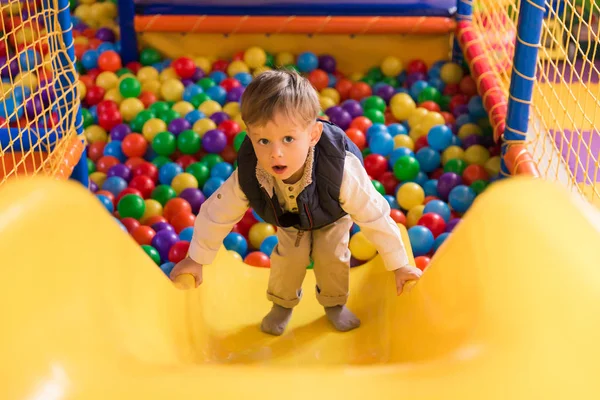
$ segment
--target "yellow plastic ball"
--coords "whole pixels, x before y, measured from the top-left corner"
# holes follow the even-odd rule
[[[267,56],[265,50],[256,46],[254,46],[247,49],[244,53],[243,59],[247,66],[254,69],[264,66],[267,60]]]
[[[227,253],[234,259],[241,261],[243,261],[243,259],[241,255],[235,251],[233,250],[228,250]]]
[[[202,112],[208,117],[209,117],[213,114],[222,110],[221,105],[217,102],[213,100],[207,100],[202,103],[198,108],[198,110]]]
[[[448,161],[452,159],[459,159],[464,160],[464,151],[461,147],[454,145],[445,149],[442,153],[441,162],[442,160],[442,165],[445,165],[447,161]]]
[[[421,123],[421,122],[429,112],[428,110],[420,107],[416,107],[409,116],[407,121],[409,126],[412,127],[416,126]]]
[[[360,80],[364,77],[364,74],[360,72],[353,72],[349,77],[350,80],[356,82]]]
[[[482,129],[477,125],[473,123],[466,123],[459,128],[457,135],[461,140],[463,140],[472,135],[477,135],[481,136],[483,133]]]
[[[204,133],[210,130],[218,128],[215,122],[208,118],[204,118],[195,122],[192,128],[192,130],[202,137]]]
[[[159,72],[154,67],[148,66],[143,66],[145,67],[140,68],[137,73],[137,79],[142,83],[146,81],[155,80],[159,80]]]
[[[406,226],[409,228],[416,225],[421,217],[422,217],[424,211],[425,205],[418,205],[408,210],[408,211],[406,215]]]
[[[81,81],[77,81],[77,88],[79,95],[80,100],[83,100],[85,97],[87,93],[87,88],[83,82]]]
[[[439,113],[437,112],[430,112],[421,120],[420,124],[424,130],[428,133],[430,129],[434,126],[439,125],[443,125],[445,124],[445,120],[443,116]]]
[[[240,103],[238,102],[230,102],[225,104],[223,108],[223,112],[224,112],[232,118],[241,113],[240,107]]]
[[[227,73],[229,76],[233,76],[239,73],[249,73],[250,69],[248,65],[244,62],[240,60],[235,60],[231,62],[227,68]]]
[[[193,105],[190,103],[186,101],[179,101],[172,106],[172,109],[177,112],[183,117],[195,109]]]
[[[253,73],[253,77],[257,77],[259,75],[264,72],[272,70],[271,69],[271,68],[267,66],[262,66],[257,68],[256,68]]]
[[[261,245],[265,238],[269,236],[275,235],[276,233],[275,227],[271,224],[264,222],[260,222],[255,224],[251,227],[249,231],[248,236],[250,242],[253,247],[258,249]]]
[[[74,15],[78,18],[86,22],[90,19],[91,15],[91,5],[89,4],[82,4],[78,6],[77,6],[74,11]]]
[[[339,92],[334,88],[326,88],[321,91],[321,96],[329,97],[330,98],[334,101],[336,105],[340,103],[341,98]]]
[[[353,235],[350,239],[349,244],[349,248],[353,257],[358,260],[367,261],[371,259],[376,256],[377,252],[376,248],[363,233],[359,231]]]
[[[114,87],[105,92],[104,99],[113,101],[118,104],[119,104],[123,101],[123,97],[120,92],[118,88],[119,87]]]
[[[90,144],[97,142],[107,142],[108,138],[108,135],[105,129],[98,125],[89,125],[83,132],[85,137]]]
[[[89,179],[95,183],[100,189],[107,178],[107,175],[104,173],[99,171],[95,171],[89,175]]]
[[[145,206],[145,210],[143,215],[140,220],[143,224],[148,218],[156,216],[161,216],[163,211],[162,204],[156,200],[152,199],[144,199]]]
[[[238,114],[232,119],[236,122],[237,122],[241,129],[242,130],[246,130],[247,128],[246,124],[242,117],[241,113],[239,114]]]
[[[21,27],[23,28],[17,28],[14,33],[14,39],[17,45],[25,43],[32,43],[37,40],[37,36],[38,36],[34,30],[30,28]]]
[[[163,81],[160,91],[163,98],[168,101],[178,101],[182,99],[183,92],[185,88],[183,84],[180,80],[176,79],[170,79]]]
[[[451,62],[447,62],[441,67],[440,72],[440,77],[444,83],[449,84],[458,84],[464,76],[463,70],[461,66],[455,63]]]
[[[158,80],[146,80],[148,81],[144,81],[141,85],[141,88],[142,92],[146,92],[145,91],[153,93],[155,96],[159,97],[161,94],[161,82]]]
[[[410,136],[402,134],[398,135],[397,135],[393,138],[394,140],[394,149],[403,147],[412,150],[414,150],[414,142]]]
[[[472,145],[465,150],[464,156],[464,160],[469,164],[476,164],[482,166],[489,160],[490,156],[488,149],[483,146],[479,145]]]
[[[392,56],[387,56],[383,61],[381,65],[381,70],[384,75],[390,77],[395,77],[401,73],[403,69],[403,65],[401,60],[396,57]]]
[[[74,38],[74,44],[87,46],[89,44],[89,40],[87,37],[83,36],[79,36],[79,37]]]
[[[411,128],[409,132],[409,137],[415,142],[421,137],[427,135],[428,131],[422,124],[417,124],[416,126]]]
[[[206,74],[210,73],[212,68],[212,64],[210,60],[206,57],[199,56],[201,57],[198,57],[194,58],[194,61],[197,67],[201,68],[204,72]]]
[[[177,195],[186,189],[191,188],[198,188],[198,182],[194,175],[184,172],[174,177],[171,183],[171,186],[174,190]]]
[[[335,101],[329,97],[323,96],[324,95],[319,95],[319,100],[320,106],[322,110],[326,110],[336,105]]]
[[[20,85],[29,88],[33,92],[38,86],[38,79],[36,74],[32,71],[27,71],[19,74],[14,78],[14,82],[16,86]]]
[[[289,52],[281,52],[276,55],[275,60],[275,65],[279,67],[286,66],[286,65],[295,64],[295,58],[293,54]]]
[[[491,176],[495,176],[500,172],[501,168],[501,159],[499,156],[495,156],[490,158],[485,162],[484,167],[487,173]]]
[[[390,103],[390,108],[392,113],[397,120],[403,121],[408,119],[410,115],[414,112],[417,107],[413,99],[406,93],[397,93],[391,98]]]
[[[108,71],[103,71],[97,76],[96,81],[96,85],[108,90],[116,86],[119,79],[115,73]]]
[[[407,182],[402,185],[398,190],[396,195],[398,203],[404,210],[409,210],[416,206],[423,204],[425,198],[425,194],[423,188],[419,184],[412,182]]]
[[[142,134],[148,142],[152,142],[155,136],[159,133],[167,130],[167,124],[162,120],[158,118],[152,118],[147,121],[142,128]]]
[[[140,99],[136,98],[125,98],[121,103],[119,109],[121,114],[124,121],[129,122],[133,120],[138,114],[140,112],[144,110],[144,105]]]
[[[162,82],[173,79],[178,79],[178,76],[175,71],[172,67],[168,67],[164,69],[164,70],[160,72],[159,76],[159,80]]]
[[[117,7],[115,3],[111,2],[103,2],[101,3],[100,3],[102,7],[102,15],[105,19],[109,20],[113,20],[117,15]]]

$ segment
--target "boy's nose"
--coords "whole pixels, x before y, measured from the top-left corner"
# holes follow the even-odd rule
[[[281,150],[280,146],[273,146],[271,154],[271,157],[276,159],[282,157],[282,148]]]

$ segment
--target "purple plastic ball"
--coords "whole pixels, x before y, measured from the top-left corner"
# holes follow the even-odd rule
[[[191,78],[192,80],[196,81],[196,82],[204,77],[205,77],[205,73],[201,68],[197,67],[194,73]]]
[[[461,104],[457,106],[456,106],[453,111],[453,116],[454,114],[455,118],[459,117],[460,115],[467,114],[468,112],[468,106],[465,104]]]
[[[239,102],[241,99],[242,95],[244,92],[245,88],[240,86],[241,87],[235,87],[230,90],[227,94],[226,97],[226,101],[229,102]]]
[[[172,246],[179,241],[179,236],[173,231],[168,229],[164,229],[156,233],[151,242],[151,245],[156,248],[162,260],[168,260],[169,251]]]
[[[191,125],[189,121],[184,118],[176,118],[171,121],[168,126],[168,131],[172,133],[172,134],[176,136],[178,135],[185,130],[191,129]]]
[[[114,42],[116,38],[114,33],[111,29],[104,27],[100,28],[96,31],[95,37],[103,42]]]
[[[115,140],[122,141],[126,136],[132,132],[130,127],[126,124],[120,124],[116,125],[110,130],[110,134],[111,140]]]
[[[0,57],[0,74],[2,78],[6,78],[15,77],[19,74],[19,67],[18,58],[13,58],[7,65],[7,61],[6,57]]]
[[[462,142],[462,146],[465,150],[471,146],[478,144],[480,145],[483,144],[483,137],[479,135],[474,134],[466,137]]]
[[[202,138],[202,147],[206,152],[211,153],[221,153],[225,148],[227,144],[227,138],[224,132],[218,129],[214,129],[206,132]]]
[[[331,118],[332,116],[342,112],[343,110],[343,108],[337,105],[330,107],[329,107],[325,112],[326,115]]]
[[[40,92],[42,103],[47,106],[48,105],[53,101],[55,100],[55,91],[53,86],[50,81],[43,81],[40,85]]]
[[[192,208],[192,213],[197,214],[199,211],[201,206],[205,200],[205,196],[203,194],[199,189],[193,188],[186,188],[180,193],[179,197],[180,197],[188,201]]]
[[[375,96],[376,95],[380,97],[387,103],[389,103],[390,99],[394,96],[395,92],[395,88],[388,84],[384,84],[379,86],[375,92]]]
[[[34,97],[27,99],[25,107],[25,114],[28,118],[33,119],[38,115],[41,115],[43,110],[43,105],[41,100],[39,96],[34,96]]]
[[[210,118],[216,125],[220,125],[223,121],[229,120],[230,118],[228,114],[222,111],[220,111],[213,113],[210,117]]]
[[[335,58],[330,55],[325,54],[320,56],[319,55],[319,59],[318,68],[328,73],[334,73],[336,70],[336,62]]]
[[[348,112],[353,119],[364,114],[364,111],[359,101],[353,100],[354,99],[349,99],[344,101],[341,105],[342,108],[347,112]]]
[[[411,88],[410,87],[416,82],[420,80],[425,81],[427,81],[427,75],[421,72],[415,72],[408,75],[407,75],[406,79],[404,83],[405,87]]]
[[[98,187],[96,183],[94,181],[90,180],[89,181],[89,187],[90,191],[94,193],[98,191]]]
[[[124,179],[124,180],[128,182],[132,179],[132,174],[131,169],[124,164],[116,164],[109,169],[107,173],[107,177],[116,176],[117,176]]]
[[[195,83],[197,81],[195,81],[191,78],[185,78],[180,81],[183,83],[184,87],[188,87],[190,85]]]
[[[173,232],[175,232],[175,230],[172,225],[171,225],[167,222],[161,221],[153,224],[152,224],[151,228],[156,232],[158,232],[164,230],[169,230]]]
[[[341,111],[330,116],[330,121],[340,127],[341,129],[346,130],[350,125],[352,121],[352,116],[346,111],[342,109],[341,110]]]
[[[437,189],[439,197],[444,200],[447,200],[449,194],[452,189],[458,185],[462,184],[462,178],[455,173],[451,172],[447,172],[438,177]]]
[[[452,219],[447,223],[445,231],[447,232],[451,232],[461,220],[460,218],[456,218]]]

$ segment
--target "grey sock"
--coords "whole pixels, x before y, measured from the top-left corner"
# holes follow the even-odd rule
[[[356,328],[360,326],[360,321],[349,309],[342,305],[341,306],[325,307],[325,310],[327,317],[337,330],[343,332],[349,331]]]
[[[293,309],[284,307],[274,304],[270,312],[263,318],[261,326],[261,330],[266,333],[277,336],[281,335],[284,331],[290,319]]]

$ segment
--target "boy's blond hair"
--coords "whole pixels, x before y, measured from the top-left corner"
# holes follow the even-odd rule
[[[266,71],[256,76],[246,88],[241,99],[241,114],[246,126],[263,126],[273,119],[275,114],[280,113],[284,116],[293,120],[306,127],[319,116],[320,106],[318,95],[308,80],[303,77],[293,70],[285,69]]]

